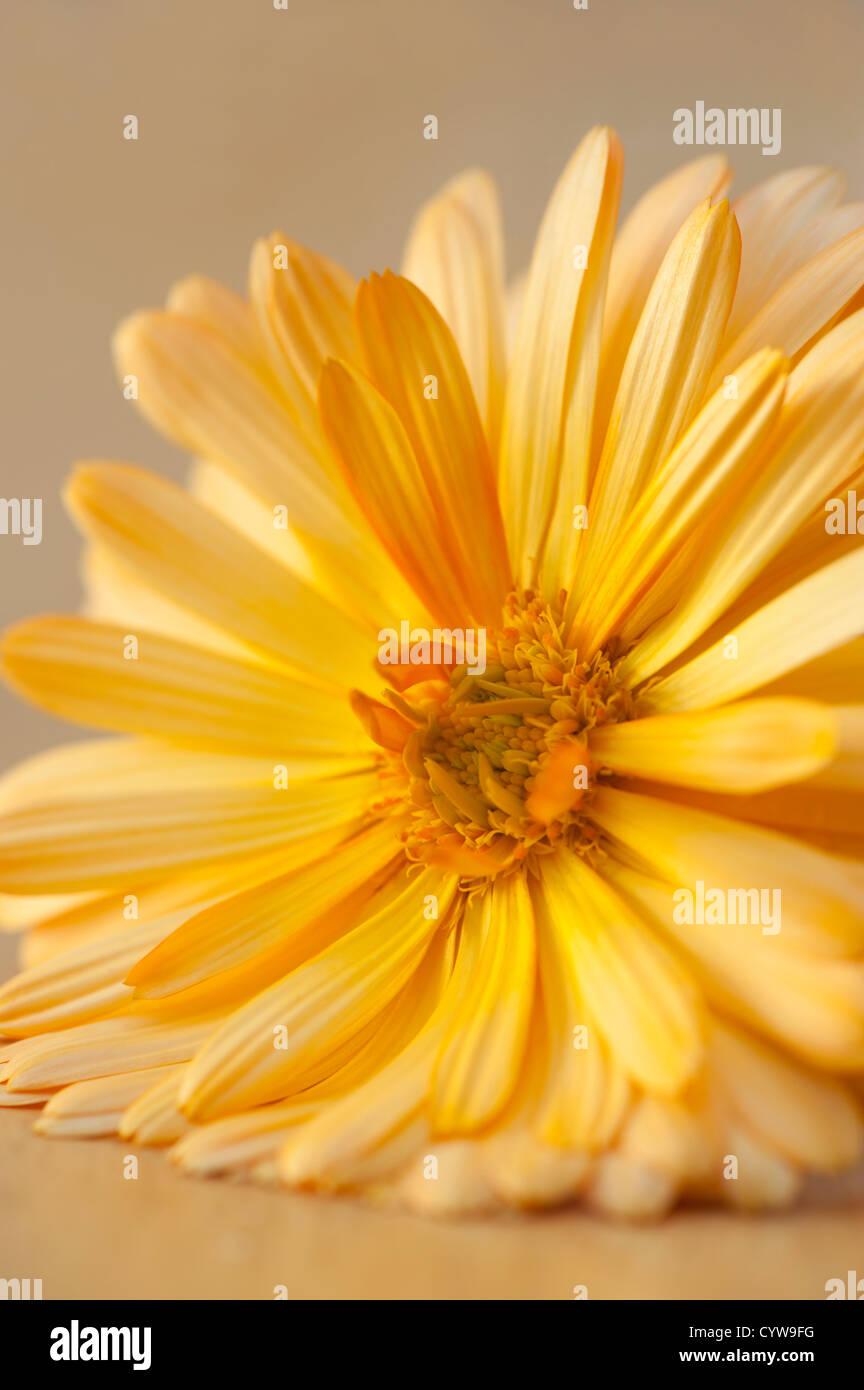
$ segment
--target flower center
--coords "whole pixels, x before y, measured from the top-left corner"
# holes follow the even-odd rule
[[[390,738],[391,756],[401,762],[390,771],[406,777],[410,822],[404,836],[406,852],[412,860],[441,864],[470,876],[496,873],[536,852],[543,853],[563,842],[583,855],[596,843],[585,814],[594,782],[587,739],[592,728],[632,717],[632,697],[616,677],[616,663],[601,649],[586,661],[565,644],[561,610],[528,593],[507,599],[500,628],[487,636],[485,671],[473,674],[465,664],[436,671],[436,678],[406,686],[399,695],[389,691],[389,704],[404,719],[404,739]]]

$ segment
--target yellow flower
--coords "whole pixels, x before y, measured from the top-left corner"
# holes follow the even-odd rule
[[[864,490],[864,217],[832,170],[790,170],[728,205],[725,161],[713,156],[683,167],[645,195],[615,237],[623,159],[614,133],[597,128],[581,143],[553,193],[523,290],[512,290],[509,348],[497,198],[486,175],[466,173],[420,212],[403,269],[362,281],[277,233],[253,249],[248,302],[197,276],[119,329],[115,351],[124,388],[154,424],[196,458],[188,490],[125,463],[85,463],[70,480],[67,504],[87,539],[88,614],[25,620],[4,639],[6,679],[49,711],[121,736],[71,744],[27,761],[1,782],[0,881],[6,923],[25,926],[24,969],[0,994],[3,1104],[44,1104],[35,1127],[47,1135],[115,1134],[167,1146],[182,1168],[401,1200],[427,1211],[549,1204],[579,1196],[614,1214],[651,1215],[684,1195],[764,1207],[788,1202],[806,1174],[853,1165],[863,1144],[856,1090],[864,1064],[864,718],[861,701],[863,561],[854,493]]]

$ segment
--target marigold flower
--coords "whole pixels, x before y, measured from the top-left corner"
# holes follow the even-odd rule
[[[124,462],[80,464],[66,498],[87,543],[87,612],[25,620],[5,635],[1,661],[7,682],[50,712],[114,734],[33,757],[0,782],[0,902],[7,925],[24,927],[23,972],[0,990],[0,1101],[40,1107],[35,1128],[49,1136],[110,1135],[163,1146],[190,1173],[229,1172],[310,1189],[353,1191],[431,1211],[550,1205],[580,1196],[615,1215],[655,1215],[682,1195],[758,1208],[789,1202],[807,1172],[842,1170],[861,1155],[860,1075],[864,1069],[864,741],[861,536],[825,525],[826,508],[864,484],[864,207],[841,205],[842,178],[828,169],[785,171],[729,205],[727,165],[718,155],[687,164],[645,195],[616,234],[623,157],[615,133],[598,127],[583,140],[554,190],[524,285],[505,295],[501,227],[493,183],[479,171],[460,176],[419,213],[402,269],[362,280],[277,233],[254,247],[247,300],[197,276],[119,328],[115,359],[149,420],[195,458],[188,489]],[[382,632],[415,634],[395,662],[382,653]]]

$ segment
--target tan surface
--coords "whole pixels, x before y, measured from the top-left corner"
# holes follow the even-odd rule
[[[43,496],[45,536],[39,548],[0,536],[0,620],[77,603],[77,541],[58,504],[60,480],[78,456],[130,458],[181,475],[184,460],[150,433],[115,387],[106,343],[114,323],[135,307],[160,302],[170,282],[196,268],[241,288],[252,238],[277,227],[343,260],[358,275],[396,261],[414,207],[445,179],[472,162],[488,166],[501,183],[511,270],[522,267],[549,187],[584,129],[601,120],[618,127],[627,151],[626,204],[653,179],[694,153],[672,144],[672,111],[696,103],[783,107],[783,151],[775,160],[751,150],[730,151],[742,186],[795,164],[827,160],[848,169],[851,196],[864,197],[860,109],[864,8],[858,0],[591,1],[588,12],[575,13],[567,0],[317,0],[276,13],[269,0],[90,0],[48,5],[4,0],[0,112],[7,211],[3,223],[4,336],[2,496]],[[47,1296],[269,1296],[278,1282],[298,1296],[568,1297],[574,1284],[586,1282],[593,1297],[822,1296],[825,1279],[864,1266],[864,1216],[840,1209],[758,1221],[684,1214],[664,1227],[630,1232],[576,1216],[475,1225],[429,1225],[390,1214],[178,1178],[158,1155],[144,1154],[139,1182],[122,1180],[118,1145],[49,1143],[33,1138],[20,1114],[0,1117],[0,1275],[42,1276]],[[0,765],[67,736],[55,723],[0,694]],[[132,112],[142,121],[138,143],[121,140],[122,119]],[[439,115],[440,141],[421,139],[422,118]]]
[[[585,1284],[592,1299],[763,1298],[825,1299],[825,1280],[864,1266],[864,1209],[813,1209],[767,1219],[685,1211],[661,1225],[638,1228],[610,1225],[578,1213],[449,1224],[367,1209],[355,1204],[182,1178],[155,1152],[143,1150],[137,1181],[122,1178],[123,1157],[130,1149],[119,1142],[58,1143],[35,1138],[22,1114],[0,1117],[0,1209],[7,1213],[0,1237],[0,1273],[42,1278],[45,1298],[272,1298],[275,1285],[285,1285],[291,1299],[478,1299],[572,1299],[574,1285]]]

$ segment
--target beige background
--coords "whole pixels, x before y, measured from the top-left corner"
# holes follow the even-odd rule
[[[864,197],[861,97],[864,60],[864,3],[852,0],[591,0],[588,12],[576,12],[567,0],[292,0],[284,13],[258,0],[3,0],[0,117],[5,211],[3,218],[2,495],[44,498],[44,540],[38,548],[0,536],[0,621],[77,604],[77,541],[57,501],[62,477],[77,457],[114,457],[152,464],[180,477],[184,460],[147,430],[115,386],[108,351],[110,329],[128,311],[161,301],[171,281],[198,269],[241,289],[252,238],[277,227],[342,260],[357,275],[396,262],[417,203],[466,164],[485,164],[501,182],[511,271],[523,266],[550,186],[583,131],[600,120],[617,126],[627,150],[626,206],[660,174],[694,153],[672,143],[672,112],[693,105],[781,107],[783,149],[773,160],[752,149],[731,151],[741,187],[794,164],[828,161],[848,169],[851,197]],[[183,1181],[148,1154],[138,1183],[122,1182],[117,1145],[52,1145],[31,1138],[21,1115],[0,1118],[0,1199],[13,1214],[0,1217],[0,1275],[43,1276],[47,1295],[268,1296],[275,1282],[299,1296],[567,1296],[574,1283],[587,1283],[593,1296],[821,1296],[825,1279],[864,1266],[862,1211],[814,1209],[762,1222],[685,1213],[662,1230],[629,1232],[574,1215],[493,1225],[436,1225],[293,1197]],[[0,766],[67,736],[59,726],[0,692]],[[138,143],[121,139],[122,119],[132,112],[141,120]],[[422,139],[422,119],[429,112],[439,117],[439,142]],[[0,940],[0,976],[11,967],[10,943]]]

